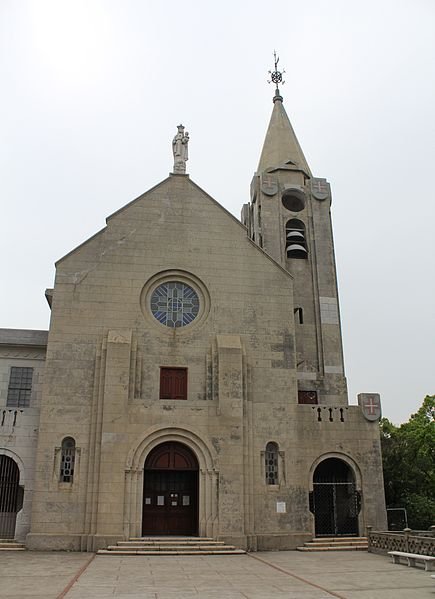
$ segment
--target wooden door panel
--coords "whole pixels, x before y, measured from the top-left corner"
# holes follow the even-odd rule
[[[165,470],[161,471],[155,470],[149,471],[145,470],[143,513],[143,526],[142,534],[197,535],[197,507],[198,479],[197,472],[191,471],[175,471]]]

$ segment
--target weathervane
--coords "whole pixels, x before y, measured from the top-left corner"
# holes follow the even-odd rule
[[[279,100],[283,99],[280,93],[279,84],[284,84],[285,82],[282,77],[286,70],[278,71],[279,56],[278,58],[275,50],[274,52],[274,63],[275,71],[268,71],[271,76],[271,80],[268,80],[268,83],[273,83],[276,85],[275,94],[273,101]]]

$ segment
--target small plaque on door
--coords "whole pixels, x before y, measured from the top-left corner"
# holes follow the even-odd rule
[[[164,506],[164,501],[165,497],[163,496],[157,496],[157,505],[160,506]]]
[[[185,506],[189,506],[190,504],[190,496],[186,495],[183,495],[182,498],[182,505]]]
[[[145,500],[145,504],[147,505],[151,505],[151,497],[146,497]]]

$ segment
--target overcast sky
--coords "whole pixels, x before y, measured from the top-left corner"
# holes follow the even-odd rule
[[[172,168],[171,141],[181,121],[190,133],[188,172],[191,178],[239,218],[241,205],[249,200],[249,184],[256,168],[272,107],[273,88],[267,82],[275,48],[285,69],[284,103],[314,176],[327,178],[333,189],[333,216],[346,367],[351,404],[359,392],[380,392],[384,415],[397,424],[417,410],[425,395],[435,393],[434,360],[435,85],[435,2],[431,0],[317,0],[233,1],[59,0],[0,0],[0,136],[1,266],[0,327],[44,329],[50,324],[44,289],[53,285],[54,262],[104,226],[106,217],[166,177]]]

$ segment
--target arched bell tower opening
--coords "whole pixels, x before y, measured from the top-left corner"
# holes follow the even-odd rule
[[[334,457],[325,459],[316,467],[313,477],[313,490],[310,494],[310,509],[314,515],[315,523],[315,535],[319,537],[324,536],[358,536],[358,516],[361,504],[360,492],[356,488],[355,474],[350,466],[343,460]]]
[[[192,450],[182,443],[171,441],[160,444],[151,451],[146,460],[144,470],[142,535],[198,535],[198,474],[199,468],[198,461]]]

